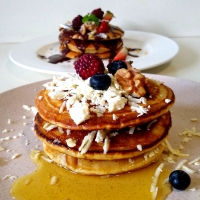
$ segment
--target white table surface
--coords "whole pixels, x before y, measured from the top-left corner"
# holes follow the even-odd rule
[[[170,76],[189,80],[194,81],[200,83],[200,37],[189,37],[185,38],[172,38],[179,46],[179,50],[178,54],[174,57],[172,61],[156,67],[142,71],[145,73],[156,74]],[[19,67],[11,62],[9,58],[9,53],[18,43],[11,43],[13,44],[5,43],[6,44],[1,43],[0,46],[0,94],[8,90],[24,85],[47,79],[51,79],[54,75],[30,71],[26,69]]]

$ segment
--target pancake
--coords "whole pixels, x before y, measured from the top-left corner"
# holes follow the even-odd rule
[[[63,55],[68,58],[72,59],[77,58],[84,54],[85,52],[82,53],[73,51],[69,49],[66,45],[61,45],[60,48],[60,50],[62,54]],[[92,53],[94,54],[101,58],[101,59],[105,59],[112,58],[121,50],[121,45],[120,47],[114,50],[106,52],[100,53]],[[92,50],[95,51],[95,50],[96,49]]]
[[[82,154],[79,149],[85,136],[89,135],[89,131],[71,130],[69,135],[67,134],[67,130],[63,129],[61,133],[58,127],[56,127],[51,130],[47,130],[43,127],[48,123],[44,120],[37,114],[35,118],[35,124],[34,129],[37,136],[44,143],[51,148],[62,153],[67,154],[74,157],[87,159],[98,160],[108,160],[129,158],[137,156],[151,150],[157,146],[165,140],[168,135],[168,132],[171,126],[171,119],[170,112],[168,112],[161,116],[154,121],[144,124],[139,127],[135,127],[134,132],[130,135],[130,128],[126,128],[118,130],[108,131],[105,134],[110,138],[110,143],[108,151],[105,153],[103,149],[104,142],[98,142],[94,139],[92,143],[86,153]],[[73,147],[69,147],[65,141],[69,139],[72,139],[76,141],[76,145]],[[142,147],[142,151],[139,151],[137,146],[139,143]],[[97,138],[97,132],[96,135]]]
[[[59,165],[68,169],[72,170],[73,173],[78,173],[86,175],[107,175],[118,174],[135,170],[142,168],[143,168],[149,165],[153,162],[156,162],[160,157],[165,147],[163,144],[160,145],[151,151],[132,158],[127,159],[105,160],[91,160],[78,158],[59,152],[45,144],[44,145],[44,150],[47,155],[55,162]],[[147,156],[146,158],[145,155],[147,155]],[[149,157],[148,154],[150,155]]]
[[[173,92],[170,88],[163,84],[150,79],[146,79],[145,87],[147,92],[145,96],[146,101],[145,105],[143,102],[136,104],[136,107],[129,104],[133,102],[126,103],[122,109],[110,112],[107,109],[102,115],[98,116],[94,111],[96,107],[90,104],[90,114],[86,120],[79,124],[75,123],[75,122],[70,115],[69,110],[65,109],[60,113],[60,109],[63,104],[64,99],[52,99],[49,95],[63,95],[67,92],[67,88],[72,82],[72,78],[63,78],[63,80],[57,80],[47,84],[47,88],[39,92],[36,97],[35,102],[36,107],[41,117],[45,120],[51,123],[66,129],[75,130],[90,130],[117,129],[121,129],[125,127],[129,127],[138,126],[145,123],[152,121],[168,111],[171,108],[175,101],[175,97]],[[91,94],[93,94],[100,91],[93,90],[85,85],[84,86],[84,81],[79,84],[82,84],[82,92],[85,93],[91,89]],[[55,85],[58,84],[64,84],[65,90],[63,90]],[[125,99],[126,93],[122,93],[122,98]],[[144,110],[144,113],[137,113],[141,111],[136,110],[140,109]],[[82,101],[82,95],[80,100],[75,97],[76,101]],[[48,90],[48,87],[53,88],[52,91]],[[117,98],[120,96],[117,92]],[[60,91],[54,92],[55,89]],[[69,103],[66,99],[66,104]],[[50,86],[54,83],[53,87]],[[102,95],[105,93],[102,91]],[[131,98],[128,95],[127,98]],[[132,100],[138,100],[137,98]],[[76,93],[78,91],[75,89]],[[88,104],[90,101],[88,99]],[[92,107],[94,109],[91,111]],[[113,120],[113,115],[115,117]]]
[[[72,39],[87,40],[97,40],[106,41],[119,39],[124,36],[124,31],[120,28],[116,26],[109,24],[109,28],[108,32],[102,34],[98,34],[98,33],[93,34],[90,32],[85,35],[81,34],[81,32],[79,31],[75,31],[71,28],[64,28],[60,27],[59,40],[61,43],[67,41],[69,37],[70,38]]]
[[[115,50],[122,46],[123,43],[121,39],[112,40],[106,41],[98,41],[82,40],[74,39],[67,38],[65,42],[61,43],[60,48],[60,49],[62,53],[62,49],[68,48],[70,50],[79,53],[104,53],[112,51],[117,51]]]

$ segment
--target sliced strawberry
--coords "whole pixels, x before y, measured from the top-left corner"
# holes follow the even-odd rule
[[[98,33],[107,33],[109,30],[108,22],[106,21],[102,21],[100,25],[97,30]]]
[[[105,20],[109,22],[110,21],[111,21],[114,16],[112,12],[108,11],[104,14],[103,19],[104,20]]]
[[[113,60],[125,60],[128,54],[128,49],[125,47],[123,47],[117,54],[114,58]]]

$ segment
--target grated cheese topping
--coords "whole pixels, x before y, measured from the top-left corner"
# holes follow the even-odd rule
[[[157,194],[158,190],[157,184],[160,173],[161,173],[164,166],[164,163],[161,163],[157,168],[155,172],[153,177],[152,178],[152,182],[150,187],[150,191],[152,194],[152,198],[155,199],[156,199]]]
[[[186,157],[190,155],[189,154],[185,154],[181,153],[177,148],[176,150],[172,148],[172,147],[166,138],[165,142],[170,152],[175,155],[182,157]]]
[[[111,77],[111,86],[106,90],[95,90],[91,87],[89,83],[89,79],[84,81],[76,74],[69,73],[65,76],[54,76],[52,82],[48,82],[43,86],[49,91],[48,95],[53,99],[62,100],[65,102],[61,106],[59,112],[61,113],[66,108],[69,112],[71,117],[77,125],[90,118],[90,112],[95,112],[99,118],[106,110],[109,112],[117,111],[123,109],[126,104],[128,104],[132,110],[138,112],[138,117],[148,112],[148,109],[141,105],[146,105],[146,98],[142,97],[140,98],[136,98],[130,95],[124,90],[121,87],[116,80],[116,78],[111,74],[108,75]],[[113,120],[117,120],[117,116],[113,116]],[[79,111],[80,115],[76,115],[77,111]],[[90,103],[90,108],[88,107]],[[90,102],[88,105],[88,101]]]
[[[96,134],[96,131],[93,131],[91,132],[87,135],[85,136],[82,142],[80,147],[79,148],[80,153],[83,154],[87,152],[91,145]]]
[[[70,138],[66,140],[67,145],[70,147],[75,147],[76,145],[76,140],[72,138]]]

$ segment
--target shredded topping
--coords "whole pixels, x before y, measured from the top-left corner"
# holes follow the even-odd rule
[[[98,117],[102,115],[105,111],[112,112],[117,111],[123,109],[126,104],[128,104],[132,110],[137,112],[139,117],[140,116],[148,112],[148,108],[143,107],[146,103],[146,98],[144,97],[137,98],[123,90],[117,81],[115,77],[111,74],[108,75],[111,77],[111,86],[106,90],[95,90],[90,86],[88,78],[85,82],[76,74],[72,74],[68,73],[65,77],[61,76],[54,76],[52,82],[45,83],[44,85],[49,92],[48,95],[53,99],[60,100],[64,100],[60,108],[59,113],[63,112],[64,109],[67,109],[69,112],[71,117],[77,125],[85,121],[90,118],[90,112],[96,113]],[[77,110],[80,113],[77,116]],[[116,119],[114,115],[114,120]]]

